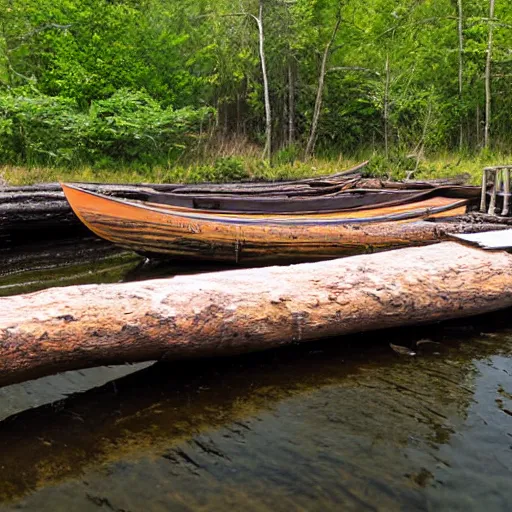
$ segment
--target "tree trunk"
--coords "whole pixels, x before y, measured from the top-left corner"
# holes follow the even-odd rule
[[[463,9],[462,0],[457,0],[458,8],[458,29],[459,51],[459,71],[458,75],[459,93],[459,100],[460,106],[462,106],[463,90],[463,63],[464,65],[463,56],[464,45],[463,32]],[[459,148],[462,149],[463,145],[463,121],[461,115],[460,123]]]
[[[295,131],[296,133],[295,124],[295,74],[291,56],[288,62],[288,144],[291,145],[295,143]]]
[[[476,148],[480,147],[481,139],[481,128],[480,109],[480,105],[477,104],[476,109]]]
[[[339,9],[335,25],[331,37],[324,50],[321,66],[316,99],[309,138],[307,144],[305,153],[306,159],[312,156],[316,142],[318,125],[323,99],[323,94],[325,82],[325,77],[327,70],[327,64],[331,49],[334,42],[341,23],[341,8]]]
[[[387,54],[386,58],[385,71],[386,77],[385,81],[384,102],[384,128],[385,150],[385,155],[387,159],[389,156],[389,97],[390,77],[389,54]]]
[[[491,67],[492,61],[493,39],[494,20],[495,0],[490,0],[489,29],[486,64],[485,75],[485,86],[486,108],[485,117],[484,140],[484,147],[489,149],[491,142],[490,136],[491,124],[491,104],[492,100],[491,93]]]
[[[459,318],[506,308],[512,306],[512,256],[504,252],[487,252],[452,242],[437,245],[303,265],[240,270],[125,284],[77,286],[0,299],[0,384],[4,385],[57,372],[100,365],[149,360],[232,355],[327,337],[335,337],[356,332]]]
[[[264,0],[259,0],[259,13],[257,18],[255,18],[258,26],[259,40],[259,49],[261,64],[263,78],[264,94],[265,116],[265,145],[263,157],[265,159],[270,159],[272,151],[272,119],[269,88],[268,77],[266,65],[266,59],[264,45],[265,40],[264,35],[263,14]]]

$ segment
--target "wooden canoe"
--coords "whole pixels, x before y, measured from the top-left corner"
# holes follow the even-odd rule
[[[468,199],[444,197],[432,197],[408,203],[388,205],[367,209],[347,209],[334,212],[302,213],[294,214],[219,212],[174,207],[167,205],[150,204],[108,197],[70,185],[62,184],[63,190],[73,210],[83,223],[97,235],[121,246],[143,254],[157,255],[161,257],[193,259],[246,264],[264,263],[278,261],[306,261],[325,259],[384,248],[401,247],[418,243],[428,243],[429,240],[412,240],[410,235],[401,236],[388,226],[426,218],[459,215],[466,212]],[[377,224],[379,229],[366,229]]]
[[[301,213],[338,212],[342,210],[369,209],[384,206],[395,206],[440,196],[454,198],[479,199],[481,190],[477,187],[463,187],[443,186],[427,190],[371,189],[357,189],[341,190],[334,193],[317,196],[297,196],[291,197],[269,196],[217,195],[166,193],[151,194],[147,199],[146,204],[163,205],[198,210],[209,210],[219,212],[282,213]]]

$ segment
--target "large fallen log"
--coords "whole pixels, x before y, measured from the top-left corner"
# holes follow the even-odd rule
[[[493,311],[512,306],[512,256],[504,252],[490,253],[451,242],[438,245],[294,266],[238,270],[127,284],[82,286],[49,290],[28,295],[0,299],[0,384],[4,385],[66,370],[109,364],[149,360],[231,355],[326,337],[333,337],[356,332],[451,319]]]

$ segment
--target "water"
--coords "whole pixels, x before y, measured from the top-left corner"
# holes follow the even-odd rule
[[[510,310],[494,315],[427,328],[398,330],[354,336],[231,359],[97,369],[65,374],[0,390],[0,477],[0,510],[90,511],[244,510],[248,511],[329,510],[470,510],[510,511],[512,468],[512,326]],[[116,266],[123,257],[124,271],[88,274],[91,281],[111,276],[111,281],[159,275],[173,269],[141,265],[140,259],[121,254],[93,265]],[[410,348],[415,356],[396,353],[389,344]],[[51,270],[53,283],[61,270]]]

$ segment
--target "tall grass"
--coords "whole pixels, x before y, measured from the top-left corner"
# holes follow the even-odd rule
[[[425,179],[444,178],[466,175],[466,182],[476,185],[480,183],[482,170],[485,166],[512,163],[512,156],[504,153],[481,153],[474,155],[468,155],[446,152],[428,156],[417,162],[415,157],[404,155],[396,155],[386,158],[380,152],[362,151],[352,155],[332,154],[318,157],[305,162],[288,153],[282,152],[276,154],[272,164],[262,161],[260,157],[259,147],[249,145],[239,141],[224,142],[223,146],[213,146],[207,150],[202,147],[201,152],[166,165],[149,166],[142,164],[95,166],[84,165],[77,167],[0,166],[0,185],[2,179],[12,185],[22,185],[44,182],[63,181],[147,183],[190,183],[208,181],[271,180],[297,179],[334,173],[350,167],[364,160],[371,161],[366,171],[372,176],[398,180],[407,178],[421,180]]]

